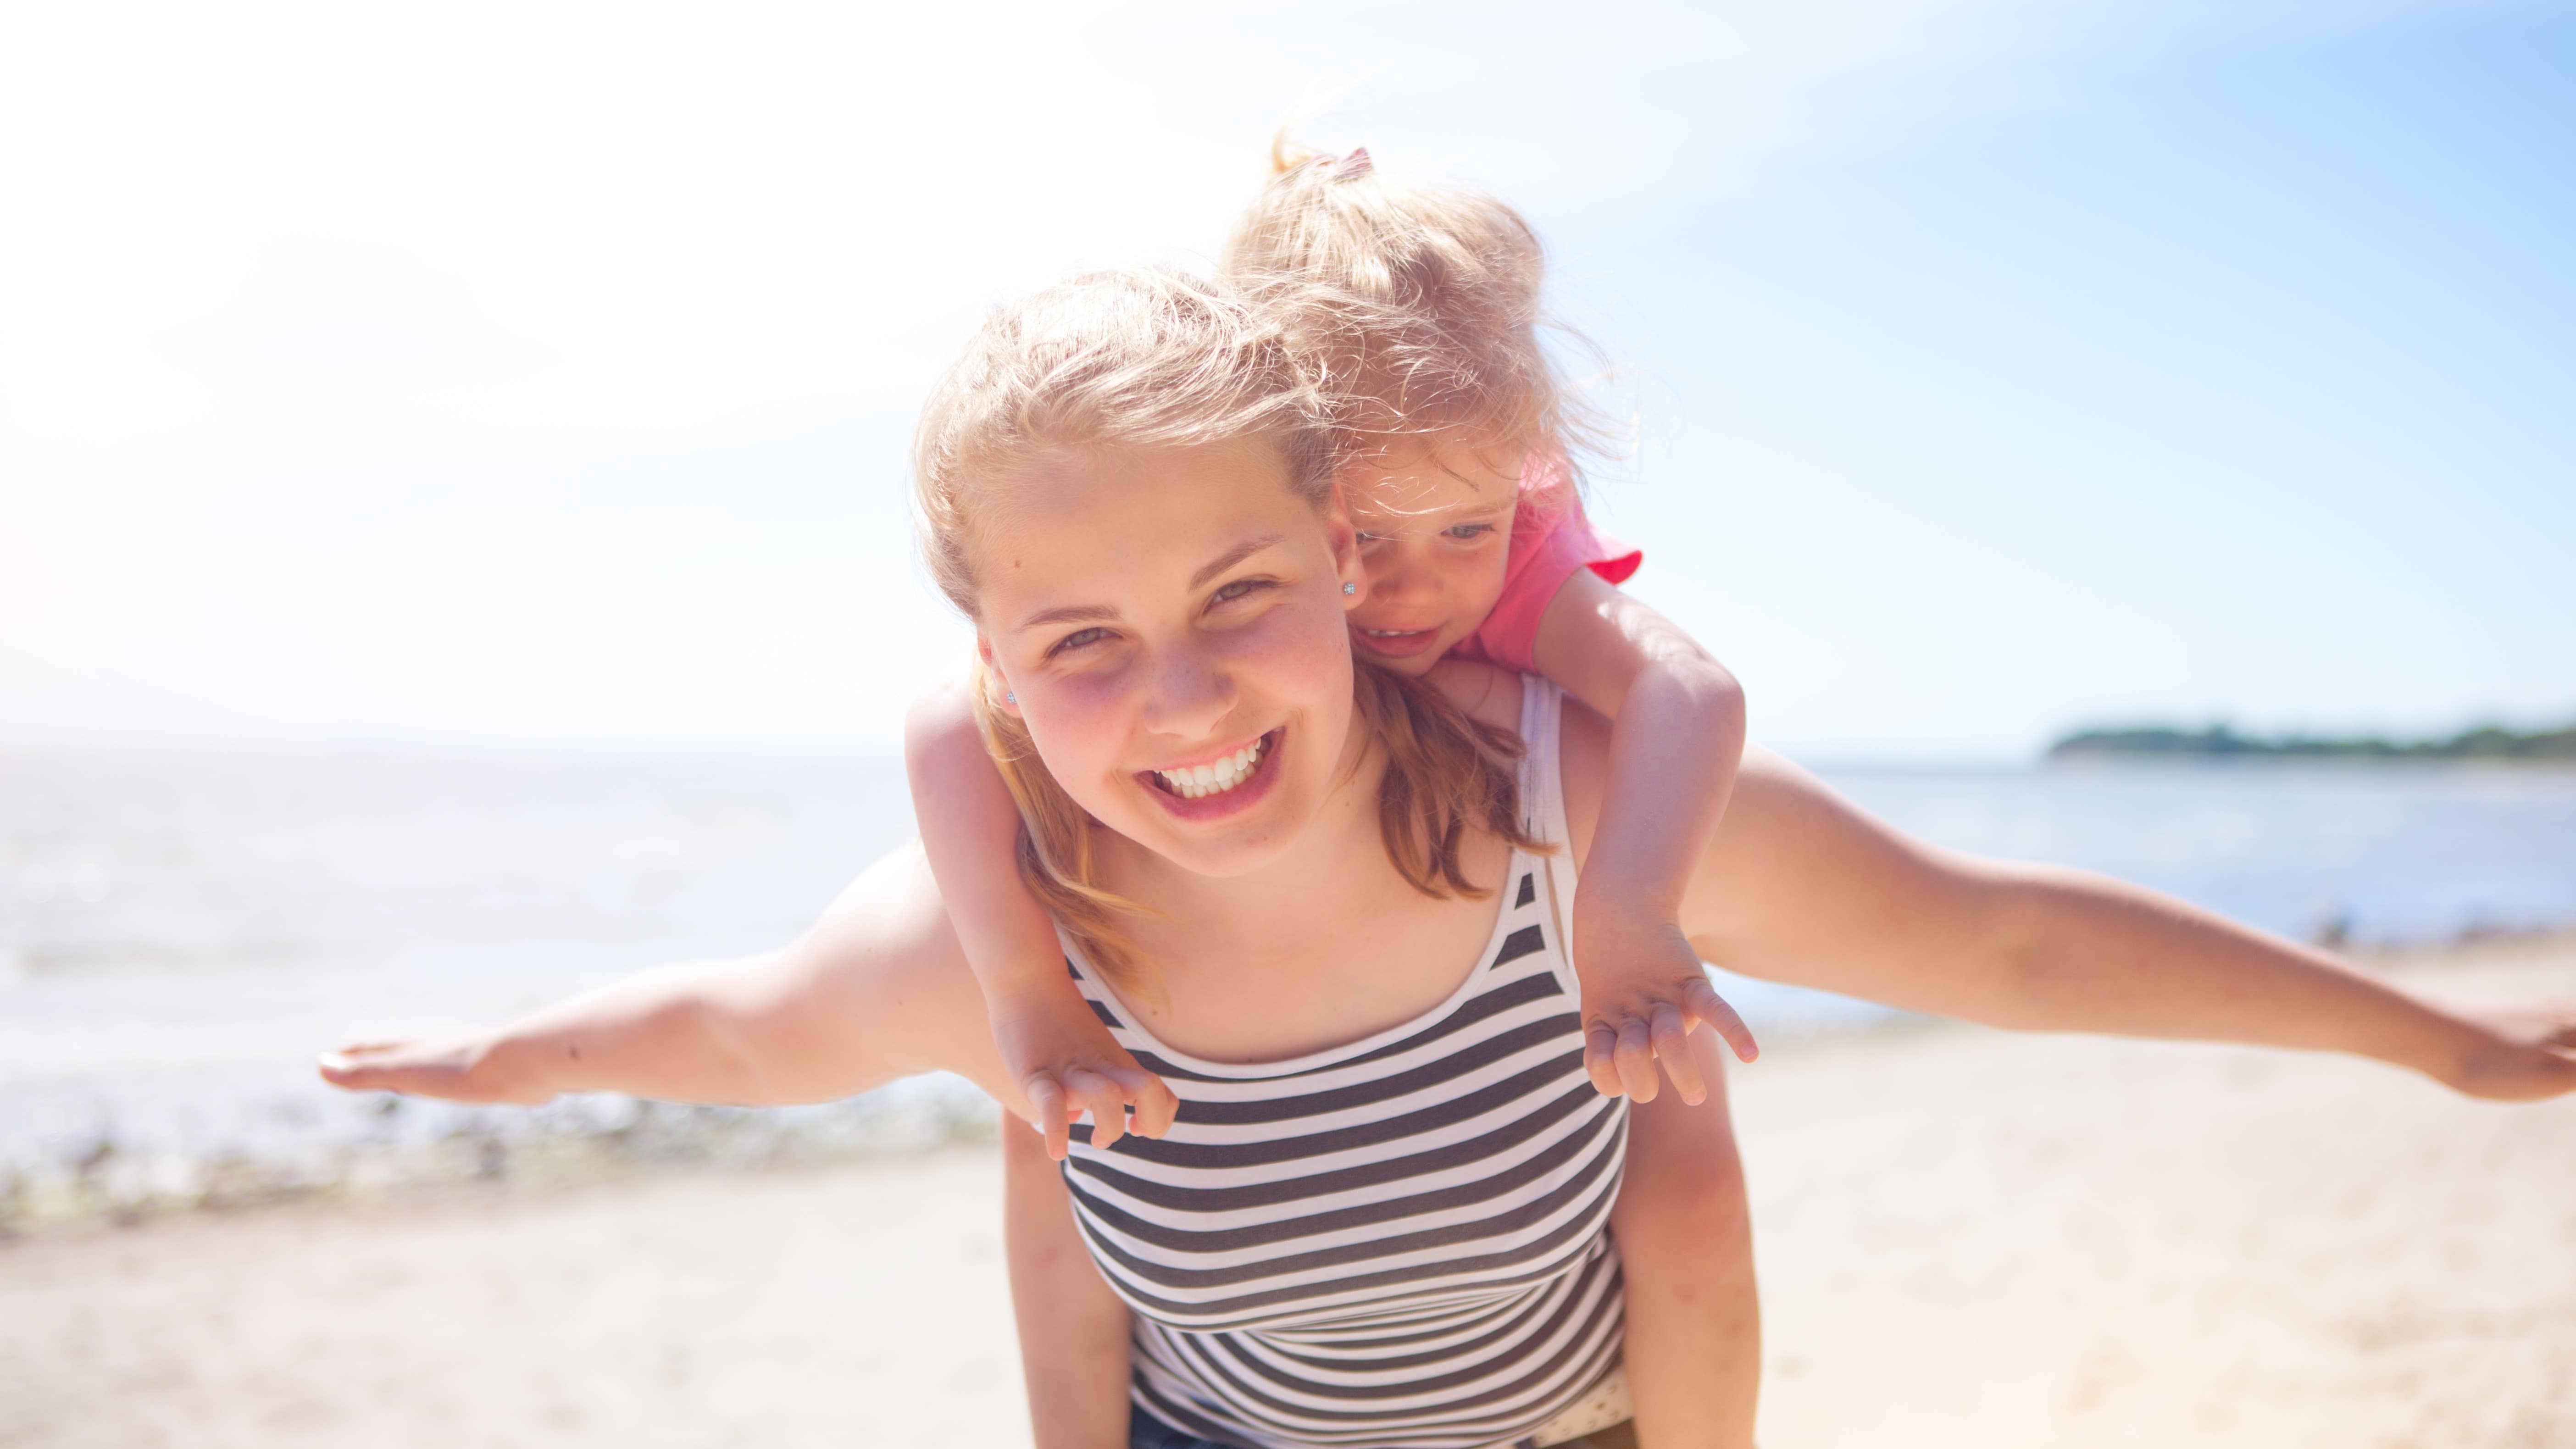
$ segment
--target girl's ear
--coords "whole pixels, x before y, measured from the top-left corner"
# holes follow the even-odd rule
[[[981,677],[977,686],[993,691],[994,702],[1015,719],[1021,717],[1021,711],[1016,699],[1015,692],[1011,689],[996,662],[988,639],[978,630],[975,642]]]
[[[1324,516],[1329,546],[1333,554],[1343,605],[1346,612],[1357,608],[1367,597],[1368,579],[1357,541],[1357,532],[1349,517],[1340,481],[1336,479],[1332,486]]]

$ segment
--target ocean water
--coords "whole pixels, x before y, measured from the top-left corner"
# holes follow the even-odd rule
[[[387,1104],[322,1088],[309,1068],[315,1051],[379,1033],[494,1020],[656,962],[737,954],[785,942],[857,871],[911,835],[900,771],[883,764],[502,759],[386,753],[299,755],[0,753],[0,1199],[50,1180],[134,1200],[185,1199],[213,1163],[296,1182],[329,1181],[356,1152],[537,1133],[623,1133],[671,1120],[629,1102],[573,1102],[545,1113]],[[2576,771],[2162,765],[1987,771],[1827,770],[1830,783],[1898,827],[1957,850],[2083,865],[2159,887],[2272,930],[2376,943],[2576,921]],[[775,1146],[780,1132],[853,1139],[971,1113],[971,1089],[933,1082],[841,1109],[763,1117],[750,1139]],[[1870,1020],[1876,1009],[1814,993],[1722,977],[1759,1032],[1779,1033]],[[722,1114],[688,1119],[741,1140],[746,1123]]]

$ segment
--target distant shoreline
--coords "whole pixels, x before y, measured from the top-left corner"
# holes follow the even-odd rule
[[[2043,758],[2050,763],[2104,759],[2160,758],[2425,762],[2461,761],[2576,764],[2576,726],[2537,732],[2518,732],[2489,725],[2435,740],[2393,741],[2381,737],[2251,736],[2220,723],[2195,732],[2162,726],[2083,730],[2062,737],[2048,748]]]

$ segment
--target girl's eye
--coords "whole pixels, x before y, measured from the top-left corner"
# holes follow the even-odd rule
[[[1094,626],[1077,631],[1058,641],[1047,650],[1045,658],[1053,658],[1065,652],[1083,647],[1109,637],[1108,629]]]
[[[1211,604],[1227,603],[1273,586],[1273,580],[1255,578],[1235,580],[1221,586],[1211,595]]]
[[[1356,542],[1363,547],[1386,542],[1389,535],[1361,531],[1355,531]]]
[[[1444,531],[1448,537],[1461,541],[1471,541],[1491,534],[1494,530],[1494,524],[1483,522],[1477,522],[1454,526]]]

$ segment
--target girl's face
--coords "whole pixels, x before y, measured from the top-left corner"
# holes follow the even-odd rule
[[[1465,442],[1402,439],[1344,467],[1341,477],[1368,577],[1366,597],[1350,618],[1353,646],[1378,663],[1407,674],[1425,674],[1445,653],[1480,627],[1501,596],[1522,460],[1522,450],[1475,446]]]
[[[1352,665],[1345,618],[1362,580],[1353,532],[1337,505],[1321,513],[1291,491],[1275,450],[1253,439],[1195,448],[1098,448],[1056,455],[1011,481],[979,515],[969,554],[978,590],[978,647],[1000,674],[1047,768],[1073,799],[1110,828],[1194,873],[1242,874],[1273,858],[1315,814],[1355,754]]]

